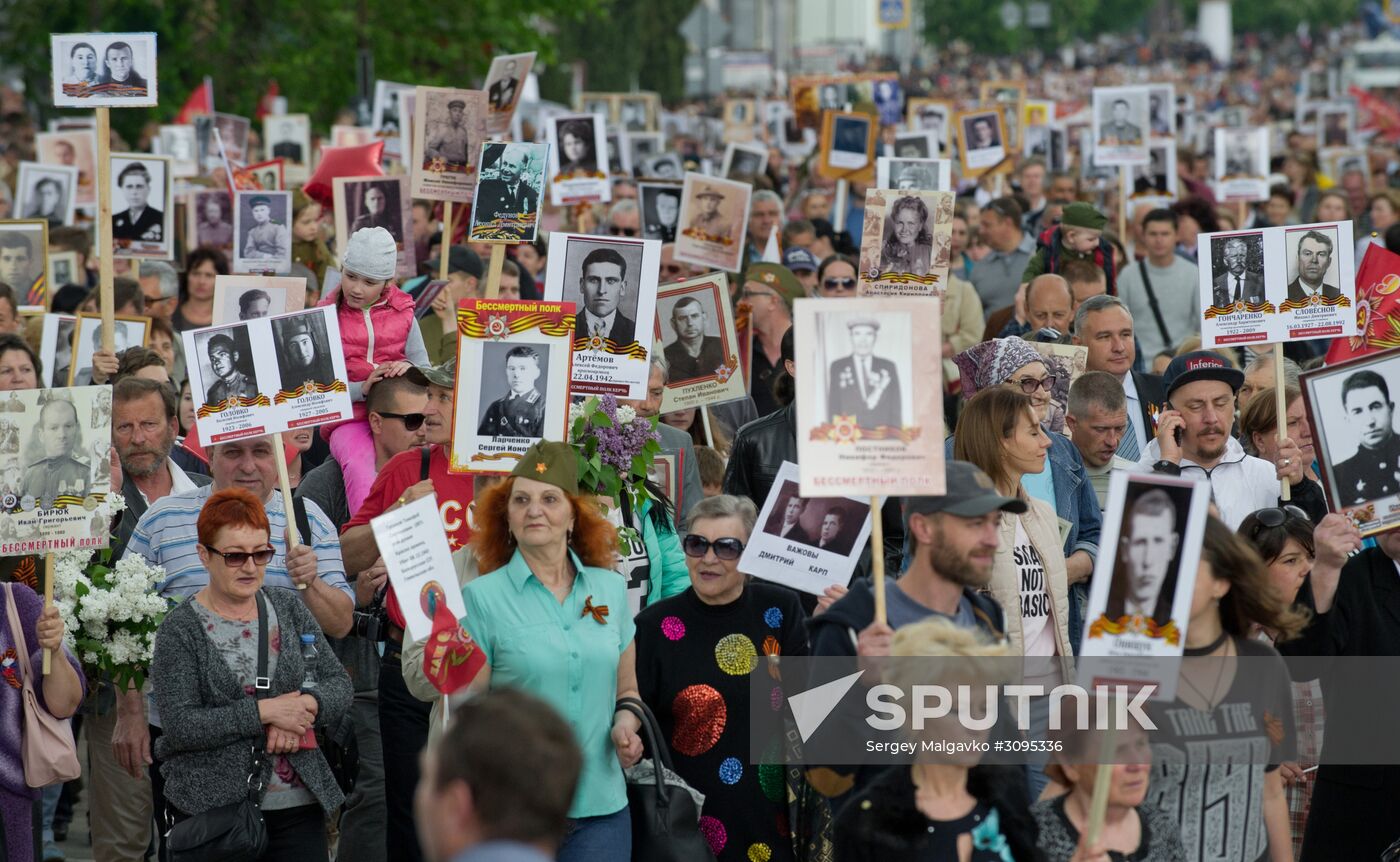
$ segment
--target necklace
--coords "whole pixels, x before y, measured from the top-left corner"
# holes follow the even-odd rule
[[[1193,684],[1186,674],[1181,674],[1180,679],[1198,696],[1205,702],[1205,712],[1213,711],[1217,704],[1218,690],[1223,679],[1226,667],[1224,661],[1221,661],[1215,680],[1212,686],[1212,691],[1209,697],[1199,688]],[[1199,654],[1205,655],[1217,648],[1222,641],[1226,640],[1226,635],[1222,634],[1213,645],[1212,648]],[[1227,647],[1222,659],[1229,658],[1232,652],[1227,641]]]
[[[1207,646],[1194,648],[1188,647],[1184,649],[1184,655],[1190,657],[1197,657],[1211,654],[1221,646],[1229,635],[1223,629],[1221,634]]]

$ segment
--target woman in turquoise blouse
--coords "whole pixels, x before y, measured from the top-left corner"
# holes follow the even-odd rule
[[[616,533],[588,498],[579,496],[576,450],[564,443],[540,442],[525,452],[509,479],[489,489],[476,503],[477,529],[471,542],[483,574],[463,588],[466,628],[488,661],[471,687],[517,687],[543,698],[558,710],[573,728],[585,761],[570,813],[570,830],[556,857],[562,862],[588,862],[631,858],[631,826],[622,769],[636,763],[643,751],[638,720],[629,712],[614,710],[619,697],[637,697],[633,620],[628,608],[626,579],[608,568],[616,561]]]

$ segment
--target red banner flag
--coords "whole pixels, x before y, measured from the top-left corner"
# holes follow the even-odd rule
[[[469,635],[452,614],[445,601],[437,601],[435,595],[429,602],[434,605],[432,614],[433,622],[431,633],[425,645],[423,670],[426,676],[436,689],[446,695],[452,694],[469,684],[485,664],[485,656],[476,646]]]
[[[1358,335],[1351,338],[1335,338],[1325,358],[1327,365],[1355,357],[1400,346],[1400,256],[1387,250],[1383,245],[1372,243],[1368,247],[1356,273],[1357,300],[1356,305]]]
[[[211,78],[206,77],[203,82],[190,95],[175,119],[176,124],[184,125],[192,123],[195,116],[212,114],[214,110],[214,98]]]

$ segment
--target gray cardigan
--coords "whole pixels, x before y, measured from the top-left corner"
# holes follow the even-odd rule
[[[246,792],[253,747],[267,745],[255,698],[246,694],[223,657],[206,635],[198,614],[187,600],[171,609],[157,631],[151,673],[155,699],[163,721],[163,733],[156,744],[168,802],[181,811],[192,815],[240,800]],[[316,727],[338,727],[351,706],[352,690],[350,679],[299,596],[288,589],[262,589],[278,618],[281,645],[269,697],[298,690],[304,677],[299,635],[304,632],[316,634],[318,688],[313,694],[319,704]],[[288,754],[289,762],[325,811],[333,811],[344,798],[320,750],[310,749]],[[271,777],[274,758],[267,756],[261,773],[265,784]]]

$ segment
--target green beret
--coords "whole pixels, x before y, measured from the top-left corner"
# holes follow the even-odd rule
[[[1064,208],[1061,223],[1064,227],[1077,227],[1098,230],[1103,230],[1108,219],[1092,205],[1084,202],[1073,202]]]
[[[524,453],[511,473],[511,477],[523,477],[559,487],[571,496],[578,496],[578,453],[571,444],[543,440],[534,444]]]
[[[761,262],[750,265],[744,273],[744,281],[760,283],[772,289],[781,296],[790,309],[794,300],[807,295],[801,284],[788,268],[776,263]]]

